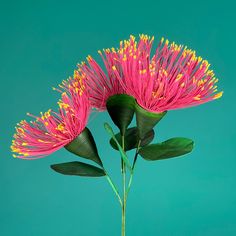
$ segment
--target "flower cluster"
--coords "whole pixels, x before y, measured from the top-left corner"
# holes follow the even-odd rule
[[[16,128],[16,132],[11,148],[13,152],[18,153],[18,155],[14,154],[14,157],[29,159],[30,157],[37,158],[48,155],[65,146],[77,137],[85,128],[88,118],[90,110],[90,105],[87,93],[85,90],[84,82],[80,74],[75,70],[74,77],[62,82],[59,89],[55,89],[61,92],[61,98],[58,102],[59,107],[59,111],[55,112],[50,109],[39,117],[35,117],[31,114],[27,114],[36,119],[34,121],[28,122],[24,120],[20,122]]]
[[[181,45],[178,45],[162,38],[153,56],[151,56],[152,45],[154,38],[146,35],[141,35],[138,43],[132,35],[129,40],[120,41],[120,48],[116,49],[104,49],[105,57],[103,57],[110,80],[106,79],[105,74],[97,65],[97,63],[90,56],[88,60],[92,67],[89,71],[84,69],[92,94],[95,90],[96,101],[93,105],[98,108],[99,102],[104,94],[103,89],[109,91],[109,95],[113,94],[106,88],[114,88],[113,93],[120,91],[134,97],[139,105],[145,109],[154,112],[161,112],[169,110],[188,107],[198,105],[218,98],[222,96],[222,92],[217,93],[216,79],[213,71],[209,69],[210,64],[205,60],[200,57],[197,57],[195,52]],[[95,100],[93,94],[91,99]],[[120,84],[123,90],[120,88]]]
[[[104,50],[104,56],[101,51],[97,51],[101,56],[104,63],[106,70],[106,74],[102,69],[96,61],[90,56],[87,57],[88,64],[84,63],[78,65],[79,69],[78,69],[83,75],[86,79],[88,89],[92,106],[97,109],[101,111],[106,110],[106,100],[113,95],[120,94],[124,94],[125,92],[115,74],[113,70],[113,66],[119,66],[119,62],[116,59],[116,52],[113,47],[112,50],[108,49]]]
[[[42,157],[51,153],[66,145],[75,139],[84,129],[86,125],[91,106],[101,111],[106,110],[106,103],[109,97],[119,94],[126,94],[135,98],[138,104],[147,111],[157,113],[173,109],[182,108],[198,105],[222,97],[222,92],[217,92],[217,81],[213,71],[209,69],[210,65],[207,61],[196,55],[195,51],[193,51],[182,45],[171,43],[167,40],[162,39],[152,55],[153,45],[154,38],[146,35],[140,35],[140,40],[136,41],[134,36],[130,36],[129,40],[120,41],[120,48],[103,49],[103,52],[98,51],[104,63],[105,70],[90,56],[87,57],[87,63],[84,62],[78,65],[78,70],[75,71],[73,78],[63,81],[58,90],[61,94],[61,99],[58,103],[60,111],[56,112],[50,110],[39,117],[29,116],[35,117],[35,121],[28,122],[24,120],[19,123],[14,138],[11,148],[15,157],[30,159],[29,157]]]

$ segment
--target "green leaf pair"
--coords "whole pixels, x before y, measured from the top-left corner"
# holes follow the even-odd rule
[[[125,152],[116,138],[114,133],[111,127],[107,122],[106,124],[105,122],[104,127],[115,143],[119,151],[124,162],[130,171],[132,172],[132,168],[129,161],[127,156]]]
[[[62,174],[67,175],[85,176],[94,177],[98,177],[105,176],[106,174],[103,169],[99,168],[95,166],[80,162],[76,161],[72,162],[70,162],[57,164],[51,165],[51,168],[55,171]]]
[[[157,160],[161,160],[175,157],[179,156],[184,155],[192,151],[194,144],[194,143],[191,139],[179,137],[175,137],[177,138],[172,138],[168,140],[161,143],[148,145],[148,146],[143,147],[139,150],[139,154],[146,160],[153,161]]]
[[[113,121],[120,130],[120,133],[115,135],[109,125],[105,123],[105,129],[110,133],[111,137],[110,144],[115,150],[119,150],[122,155],[123,161],[129,166],[128,158],[124,152],[132,149],[139,148],[138,152],[144,159],[149,160],[160,160],[180,156],[188,153],[192,151],[193,147],[193,141],[189,139],[179,137],[170,139],[161,143],[154,144],[148,145],[153,140],[154,136],[154,132],[153,127],[165,116],[167,112],[156,113],[148,111],[139,106],[132,96],[121,94],[119,95],[115,95],[109,98],[107,102],[107,109]],[[132,120],[135,112],[136,118],[137,127],[127,129]],[[124,150],[121,149],[122,143],[122,136],[124,136]]]
[[[127,151],[134,149],[138,146],[139,140],[138,130],[137,127],[134,127],[127,129],[124,136],[125,141],[124,144],[124,150]],[[150,130],[152,131],[147,132],[143,139],[142,138],[140,146],[142,147],[148,144],[153,140],[154,136],[154,130]],[[115,135],[115,137],[119,144],[122,145],[122,140],[121,133],[119,133]],[[116,150],[118,150],[118,147],[114,139],[110,139],[110,145]]]
[[[98,177],[106,175],[105,171],[104,171],[102,162],[98,154],[96,144],[92,135],[89,129],[85,128],[81,134],[71,142],[65,146],[65,149],[72,153],[76,155],[92,161],[96,163],[102,167],[102,169],[92,165],[76,161],[72,162],[62,163],[51,165],[51,168],[55,171],[61,174],[68,175],[87,176],[94,177]]]
[[[191,139],[180,137],[172,138],[161,143],[147,145],[153,140],[154,136],[154,131],[152,130],[145,134],[147,135],[141,140],[140,148],[138,152],[145,160],[150,160],[150,161],[166,159],[184,155],[192,151],[194,144],[194,143]],[[127,129],[125,135],[125,151],[131,150],[137,148],[138,142],[139,140],[138,131],[136,127],[135,127]],[[119,150],[117,144],[118,141],[119,145],[121,145],[121,134],[119,133],[115,135],[115,137],[117,141],[117,142],[113,139],[110,139],[110,144],[115,150]]]
[[[120,95],[116,95],[112,96],[108,99],[106,104],[107,110],[111,118],[115,125],[119,128],[121,135],[125,135],[127,131],[127,129],[131,122],[133,118],[134,114],[136,114],[136,119],[138,135],[139,139],[145,139],[146,134],[152,131],[154,126],[164,117],[167,112],[154,113],[146,110],[141,107],[132,96],[129,96],[125,94],[118,94]]]

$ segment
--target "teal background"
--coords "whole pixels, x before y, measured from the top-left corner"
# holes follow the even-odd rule
[[[197,107],[169,112],[158,128],[156,140],[164,140],[171,137],[180,136],[192,138],[196,144],[193,152],[185,157],[150,163],[139,159],[128,203],[127,224],[127,236],[158,235],[227,236],[236,235],[236,167],[235,144],[236,138],[235,81],[235,4],[231,1],[69,1],[24,1],[1,1],[0,8],[0,78],[1,82],[0,165],[0,235],[7,236],[23,235],[28,236],[66,235],[75,236],[100,236],[120,235],[120,211],[118,203],[106,180],[102,178],[94,179],[62,176],[50,170],[49,165],[55,163],[76,160],[76,156],[61,150],[48,157],[33,161],[26,161],[12,158],[9,148],[16,123],[26,117],[26,111],[36,115],[41,111],[56,107],[56,101],[60,95],[50,89],[72,74],[77,63],[85,59],[88,53],[98,59],[97,50],[118,45],[120,40],[128,38],[130,34],[146,33],[155,36],[156,42],[163,36],[178,43],[187,45],[204,58],[208,59],[220,81],[218,86],[225,92],[222,99]],[[108,138],[103,128],[103,122],[111,120],[105,112],[98,115],[93,114],[88,126],[94,134],[103,160],[116,182],[120,180],[119,157],[107,144]]]

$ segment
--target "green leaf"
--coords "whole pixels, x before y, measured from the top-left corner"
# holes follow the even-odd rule
[[[80,135],[71,142],[65,146],[66,149],[74,154],[79,156],[93,161],[102,166],[102,162],[98,154],[96,144],[92,135],[89,129],[86,127]]]
[[[133,118],[134,112],[134,107],[135,99],[132,97],[125,94],[118,94],[120,95],[116,95],[112,96],[108,99],[106,104],[107,110],[109,114],[115,125],[119,128],[121,133],[124,134],[128,126],[131,122]]]
[[[138,146],[139,138],[138,131],[137,127],[134,127],[127,129],[125,133],[125,151],[127,151],[135,148]],[[142,140],[140,145],[141,147],[146,145],[150,143],[153,140],[154,136],[154,130],[152,130],[145,134],[145,136]],[[116,143],[112,137],[110,140],[110,144],[114,149],[119,150]],[[122,142],[121,133],[119,133],[115,135],[115,137],[121,146],[122,144]]]
[[[104,123],[104,127],[105,129],[111,137],[115,142],[118,148],[122,158],[124,162],[130,171],[131,173],[132,171],[132,169],[130,163],[126,154],[117,140],[113,131],[111,127],[108,123]]]
[[[139,153],[144,159],[152,161],[156,160],[160,160],[179,156],[186,154],[192,151],[194,144],[193,140],[186,138],[179,137],[175,138],[172,138],[164,142],[157,144],[152,144],[144,147],[139,150]]]
[[[143,139],[148,132],[152,130],[157,123],[164,117],[167,112],[163,112],[159,113],[150,112],[144,109],[136,103],[135,105],[136,121],[139,133],[140,140],[141,139]]]
[[[106,175],[103,169],[101,169],[92,165],[76,161],[72,162],[69,162],[65,163],[55,164],[51,165],[51,168],[55,171],[61,174],[68,175],[84,176],[95,177],[105,176]]]

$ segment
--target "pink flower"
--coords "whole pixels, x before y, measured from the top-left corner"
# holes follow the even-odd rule
[[[116,60],[117,54],[114,48],[110,49],[112,50],[108,49],[104,50],[104,54],[100,51],[98,51],[104,63],[106,69],[105,73],[95,60],[90,56],[87,57],[88,64],[84,63],[78,65],[79,69],[79,73],[84,77],[87,84],[88,91],[92,107],[96,108],[100,111],[106,110],[106,102],[109,97],[113,95],[119,94],[123,94],[124,91],[112,68],[115,64],[118,68],[120,63]]]
[[[223,92],[216,93],[217,89],[216,83],[219,80],[215,78],[213,71],[209,69],[210,64],[205,60],[196,56],[195,52],[183,46],[172,43],[170,44],[168,40],[161,40],[153,56],[151,56],[152,45],[154,38],[151,38],[146,35],[141,35],[139,42],[135,41],[135,37],[131,35],[129,40],[121,41],[119,49],[108,53],[109,60],[106,66],[109,76],[112,76],[112,80],[118,79],[126,94],[134,97],[140,106],[149,111],[158,113],[168,110],[188,107],[198,105],[221,97]],[[102,90],[100,90],[101,93],[97,100],[102,99]]]
[[[61,87],[63,91],[56,89],[61,92],[61,99],[58,103],[59,107],[59,112],[55,112],[50,110],[46,112],[39,117],[35,117],[29,114],[28,115],[37,119],[34,121],[28,122],[24,120],[20,122],[16,128],[16,132],[11,148],[13,152],[18,153],[14,157],[25,159],[33,159],[43,157],[52,153],[63,147],[75,139],[84,129],[87,123],[88,117],[90,110],[90,103],[81,77],[77,71],[74,73],[74,79],[70,78],[62,83]]]

